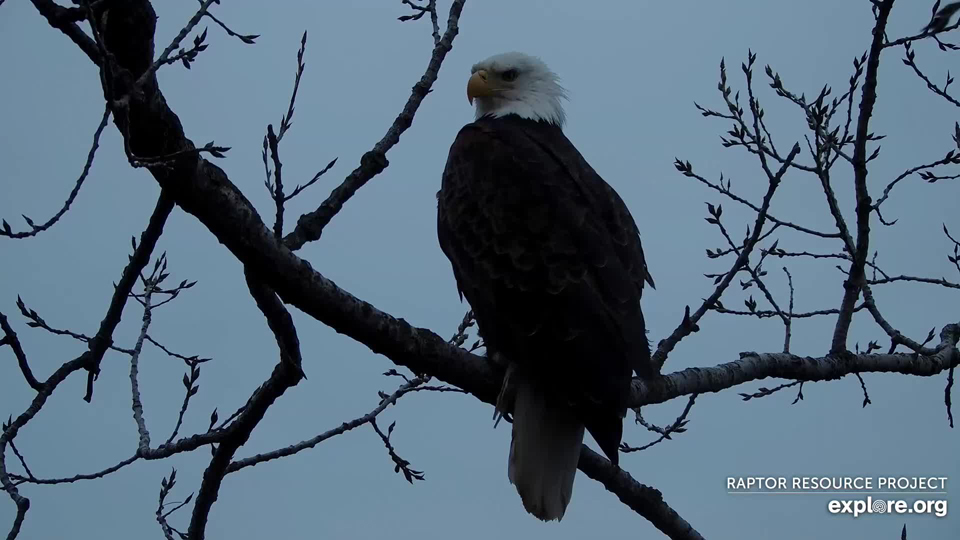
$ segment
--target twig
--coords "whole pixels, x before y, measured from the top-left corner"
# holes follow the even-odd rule
[[[749,401],[753,399],[757,399],[769,396],[782,390],[798,385],[802,385],[804,381],[792,381],[794,382],[779,385],[773,388],[760,387],[757,392],[751,393],[737,393],[741,397],[743,401]]]
[[[761,319],[766,318],[779,317],[778,313],[773,311],[763,310],[749,311],[733,310],[723,307],[718,307],[715,305],[712,309],[717,312],[723,314],[728,314],[744,316],[755,316]],[[798,319],[829,315],[837,315],[839,312],[837,308],[828,309],[797,313],[792,314],[791,319]],[[865,304],[862,303],[855,308],[855,313],[865,308]]]
[[[223,22],[211,13],[208,11],[203,14],[211,19],[225,31],[229,36],[239,38],[244,44],[254,44],[259,35],[244,35],[236,32],[231,29]],[[202,6],[203,0],[198,0],[198,1]]]
[[[867,283],[871,285],[878,285],[901,281],[932,284],[955,289],[960,289],[960,284],[951,282],[941,278],[931,278],[907,276],[901,275],[902,276],[889,277],[873,280],[867,280]]]
[[[196,355],[189,357],[180,354],[174,353],[158,342],[148,334],[145,336],[146,340],[154,345],[169,356],[182,360],[189,365],[207,362],[213,360],[210,358],[201,358]]]
[[[89,151],[81,173],[74,186],[60,210],[52,217],[41,225],[35,225],[33,221],[26,216],[22,216],[31,230],[26,232],[14,232],[6,221],[2,220],[2,229],[0,229],[0,236],[5,236],[16,239],[29,238],[49,229],[67,212],[77,196],[90,171],[98,148],[101,135],[107,124],[110,113],[110,107],[106,106],[100,122],[95,132],[92,145]]]
[[[162,53],[158,59],[142,74],[135,83],[135,87],[142,87],[148,79],[152,77],[161,66],[167,63],[170,56],[174,50],[178,48],[181,42],[188,35],[204,16],[211,4],[220,0],[203,0],[200,8],[187,23]]]
[[[433,31],[432,35],[435,45],[439,43],[441,39],[439,32],[438,17],[436,6],[436,0],[427,0],[427,4],[425,7],[414,4],[412,0],[402,0],[402,3],[409,6],[415,13],[414,15],[406,15],[398,17],[398,20],[402,22],[419,20],[426,13],[430,14]]]
[[[295,230],[284,238],[284,243],[291,251],[296,251],[308,242],[319,239],[324,228],[352,196],[370,180],[385,169],[388,165],[386,154],[399,140],[402,133],[412,125],[414,116],[436,80],[439,70],[459,31],[458,21],[466,0],[452,0],[446,30],[442,38],[436,43],[426,70],[421,78],[415,85],[403,109],[394,121],[382,139],[369,151],[362,156],[360,165],[340,184],[316,210],[300,217]]]
[[[668,355],[683,338],[697,330],[697,322],[720,298],[736,274],[746,265],[762,231],[773,196],[790,164],[800,151],[800,144],[795,144],[791,150],[789,155],[776,174],[770,174],[767,192],[764,197],[752,230],[752,234],[729,271],[713,292],[701,305],[691,317],[688,306],[681,324],[667,338],[661,341],[653,357],[654,366],[662,366]]]
[[[399,398],[421,386],[425,382],[425,377],[417,377],[405,383],[390,395],[382,398],[379,404],[367,414],[343,423],[336,428],[329,430],[314,437],[278,450],[259,454],[232,462],[227,469],[228,474],[250,466],[295,454],[314,447],[322,442],[366,424],[373,420],[388,407],[396,403]]]
[[[27,483],[41,485],[53,485],[71,483],[84,480],[100,479],[129,465],[141,459],[138,453],[112,466],[100,471],[94,473],[80,474],[70,477],[46,479],[36,478],[19,478],[23,483]]]
[[[926,84],[928,89],[935,94],[940,96],[953,105],[960,107],[960,101],[949,94],[947,91],[948,86],[952,83],[952,78],[948,78],[943,88],[941,88],[932,82],[927,75],[922,72],[915,62],[915,53],[912,49],[909,42],[904,44],[905,54],[904,63],[913,69],[914,73]]]
[[[860,373],[855,373],[856,376],[860,383],[864,398],[862,405],[863,408],[872,403],[869,397],[865,383]]]
[[[783,270],[787,277],[789,289],[789,306],[787,315],[784,320],[785,332],[783,352],[788,354],[790,351],[790,347],[792,328],[792,323],[794,316],[794,294],[795,292],[793,284],[792,276],[787,268],[783,266]]]
[[[21,371],[28,385],[37,392],[43,391],[43,386],[35,377],[30,367],[25,353],[16,333],[10,325],[6,316],[0,312],[0,328],[4,332],[4,336],[0,343],[0,348],[4,345],[9,345],[13,351]]]
[[[282,181],[282,163],[280,160],[278,146],[278,137],[274,132],[272,124],[268,125],[266,138],[270,149],[274,166],[274,180],[273,184],[274,188],[272,194],[276,208],[276,214],[274,228],[274,233],[277,239],[282,239],[283,233],[283,226],[284,204],[285,200]]]
[[[954,383],[954,367],[951,367],[948,372],[947,383],[944,392],[944,399],[950,428],[954,428],[954,424],[952,410],[952,400],[951,396]]]
[[[885,187],[882,194],[873,206],[874,209],[878,209],[888,198],[894,187],[902,180],[916,173],[943,165],[950,164],[960,164],[960,156],[954,151],[950,151],[941,159],[930,163],[921,165],[908,169],[899,175]]]
[[[381,439],[387,449],[388,453],[395,465],[395,472],[402,473],[407,481],[412,484],[414,480],[425,480],[423,471],[414,470],[410,466],[410,462],[400,457],[396,452],[390,440],[391,436],[397,422],[391,423],[385,435],[378,426],[374,417],[368,422]]]
[[[140,396],[138,376],[139,366],[139,358],[148,329],[152,321],[152,296],[154,289],[158,283],[159,276],[164,272],[156,265],[153,274],[146,282],[143,302],[144,308],[140,333],[134,347],[134,352],[131,356],[130,371],[133,416],[136,423],[139,437],[139,443],[138,450],[142,453],[150,448],[150,436],[143,415],[143,407]],[[164,261],[164,257],[156,262]],[[165,261],[162,268],[166,267]]]
[[[9,440],[9,444],[14,454],[18,459],[27,475],[27,479],[35,480],[36,478],[28,466],[24,457],[19,451],[16,446],[13,440]]]
[[[759,213],[761,209],[753,203],[739,196],[732,192],[729,186],[725,186],[711,182],[702,176],[694,172],[690,163],[676,159],[674,164],[677,169],[686,176],[694,178],[702,183],[735,201],[750,208],[755,212]],[[839,238],[839,233],[830,233],[819,231],[783,220],[768,213],[767,220],[778,225],[793,229],[810,235],[822,238]]]
[[[630,446],[625,443],[621,443],[620,447],[620,451],[624,453],[629,453],[643,451],[663,441],[671,438],[671,434],[676,433],[682,433],[686,431],[686,426],[688,422],[687,417],[699,394],[692,394],[688,400],[687,404],[681,414],[671,425],[666,428],[660,428],[654,425],[648,424],[643,418],[638,408],[636,411],[636,421],[649,430],[659,434],[661,436],[654,441],[640,447],[634,447]]]
[[[167,540],[174,540],[173,534],[177,534],[181,540],[188,540],[188,536],[169,525],[167,518],[174,512],[189,503],[193,499],[193,494],[189,495],[186,499],[170,510],[165,512],[164,509],[166,505],[165,500],[176,483],[176,470],[174,467],[169,477],[164,477],[161,482],[161,487],[156,515],[156,519],[161,528],[164,535]]]
[[[197,394],[199,387],[196,383],[200,375],[200,371],[197,363],[187,363],[190,368],[190,375],[185,374],[183,380],[183,384],[185,388],[185,394],[175,427],[165,444],[170,444],[176,437],[182,424],[184,416],[188,408],[191,397]]]
[[[97,333],[89,342],[88,349],[89,355],[86,355],[88,374],[85,401],[91,402],[93,394],[93,384],[99,373],[101,360],[112,341],[112,335],[121,318],[126,301],[136,281],[137,277],[146,265],[163,231],[164,225],[174,206],[174,199],[164,189],[160,195],[148,225],[142,234],[140,242],[126,266],[113,294],[110,305]]]

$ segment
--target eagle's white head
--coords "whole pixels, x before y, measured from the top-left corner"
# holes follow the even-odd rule
[[[523,118],[548,122],[562,127],[565,121],[565,113],[561,104],[561,99],[566,99],[566,92],[559,82],[558,76],[540,59],[520,52],[509,52],[496,55],[473,65],[467,87],[467,97],[472,105],[476,100],[476,118],[488,115],[495,117],[515,114]]]

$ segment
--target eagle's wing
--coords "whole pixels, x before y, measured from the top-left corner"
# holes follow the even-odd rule
[[[557,127],[520,120],[514,122],[502,119],[478,121],[462,128],[451,148],[438,197],[438,236],[440,245],[452,264],[458,287],[474,309],[480,331],[489,348],[500,352],[570,398],[606,454],[616,456],[632,369],[645,376],[652,373],[647,339],[639,301],[644,281],[650,282],[635,223],[619,196],[594,172]]]

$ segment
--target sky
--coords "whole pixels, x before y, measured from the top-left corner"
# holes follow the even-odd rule
[[[761,73],[771,64],[791,91],[813,95],[826,83],[843,93],[855,58],[868,48],[873,19],[867,1],[575,2],[471,0],[464,10],[455,44],[412,126],[388,155],[390,166],[359,192],[316,241],[299,252],[314,268],[353,294],[412,324],[452,336],[465,311],[435,234],[436,193],[450,143],[473,113],[463,93],[471,64],[496,53],[517,49],[542,57],[569,90],[567,135],[596,170],[622,195],[638,223],[657,290],[644,293],[644,313],[654,343],[674,330],[687,304],[695,308],[714,288],[702,274],[726,270],[732,260],[708,260],[703,251],[725,243],[705,220],[707,202],[724,204],[724,222],[739,236],[753,215],[674,169],[675,156],[690,161],[706,178],[730,177],[737,192],[757,201],[767,185],[754,155],[719,145],[728,123],[701,117],[693,105],[723,106],[716,88],[720,58],[726,58],[732,87],[745,89],[739,66],[751,48],[758,56],[756,87],[779,147],[788,148],[807,134],[801,111],[774,95]],[[872,405],[865,407],[857,378],[803,385],[804,400],[792,406],[793,389],[746,403],[737,395],[783,381],[759,381],[698,398],[686,432],[638,454],[623,455],[620,464],[642,483],[658,488],[674,509],[708,539],[896,538],[905,522],[911,539],[944,540],[960,537],[960,519],[922,515],[832,515],[825,495],[744,496],[727,494],[728,476],[946,476],[949,505],[960,503],[960,435],[946,423],[945,378],[864,374]],[[382,414],[381,425],[397,421],[392,443],[427,479],[411,486],[397,473],[381,441],[367,425],[307,451],[227,476],[210,516],[207,538],[506,538],[663,537],[651,525],[581,473],[564,521],[545,525],[526,513],[506,476],[509,428],[493,429],[491,406],[459,394],[416,393]],[[191,140],[232,147],[220,165],[266,218],[272,214],[259,151],[267,123],[278,125],[289,99],[301,33],[308,30],[307,62],[292,128],[280,145],[286,184],[305,181],[336,156],[340,160],[327,176],[288,206],[288,222],[317,206],[385,132],[425,69],[432,46],[428,21],[397,22],[410,9],[394,0],[345,2],[222,2],[214,12],[237,31],[262,36],[247,46],[211,25],[205,50],[189,70],[175,64],[159,71],[160,86]],[[84,344],[27,327],[14,306],[18,295],[53,326],[94,334],[127,258],[131,236],[142,232],[160,189],[144,169],[130,169],[111,121],[88,180],[69,213],[52,229],[30,240],[0,239],[0,310],[10,318],[40,379],[85,349]],[[0,5],[0,216],[22,229],[21,213],[41,222],[58,209],[80,172],[103,108],[97,71],[71,42],[45,22],[26,1]],[[208,357],[182,432],[205,431],[211,411],[233,412],[267,376],[277,361],[276,345],[244,284],[241,265],[193,217],[175,209],[158,247],[168,255],[173,280],[198,280],[198,285],[155,313],[150,334],[174,351]],[[392,362],[294,309],[308,378],[277,401],[237,458],[304,440],[370,411],[399,381],[382,376]],[[20,486],[32,502],[21,539],[162,537],[154,518],[161,478],[177,467],[175,501],[197,490],[210,453],[203,449],[159,462],[139,462],[104,479],[57,486]],[[130,405],[129,357],[108,352],[92,404],[83,403],[84,374],[70,377],[15,440],[36,476],[51,477],[98,471],[133,454],[138,439]],[[873,131],[887,135],[868,181],[874,194],[907,167],[938,159],[951,149],[956,108],[928,92],[892,48],[883,55]],[[929,184],[913,177],[901,183],[883,208],[894,227],[875,225],[872,243],[888,273],[957,279],[941,224],[960,231],[955,180]],[[668,359],[665,372],[735,360],[741,351],[780,351],[784,337],[780,323],[709,313]],[[875,286],[878,304],[893,325],[917,340],[957,319],[957,292],[926,285]],[[140,387],[154,444],[170,435],[181,403],[183,364],[148,346],[140,362]],[[774,259],[766,262],[767,283],[781,304],[788,292],[782,266],[794,275],[796,311],[838,307],[843,280],[833,261]],[[824,230],[834,227],[816,178],[790,171],[773,201],[773,215]],[[0,416],[21,414],[32,397],[8,347],[0,350]],[[819,357],[828,352],[834,318],[797,321],[792,352]],[[893,38],[917,33],[929,18],[929,2],[897,2],[887,33]],[[157,2],[159,51],[197,9],[195,1]],[[926,43],[916,45],[920,65],[941,82],[957,59]],[[838,253],[840,244],[781,231],[779,248]],[[121,346],[133,346],[143,313],[131,302],[113,339]],[[889,340],[865,312],[855,319],[849,344]],[[839,163],[833,179],[845,212],[853,214],[852,172]],[[644,408],[645,419],[663,425],[673,421],[687,400]],[[638,447],[655,436],[627,419],[623,441]],[[736,285],[723,296],[726,307],[739,307],[752,292],[740,290]],[[12,523],[16,506],[3,496],[0,525]],[[171,516],[172,525],[186,529],[189,507]],[[8,468],[21,472],[15,458],[7,453]],[[442,23],[450,4],[439,0]]]

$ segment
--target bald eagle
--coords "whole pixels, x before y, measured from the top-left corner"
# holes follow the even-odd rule
[[[450,149],[438,195],[438,241],[451,263],[460,294],[468,299],[489,355],[507,360],[507,370],[494,415],[512,414],[513,423],[507,477],[516,487],[526,510],[543,521],[561,520],[569,503],[585,428],[607,456],[616,465],[632,372],[643,378],[654,374],[640,301],[644,284],[654,285],[643,254],[637,226],[624,202],[584,159],[562,131],[566,117],[560,100],[567,97],[556,76],[540,59],[516,52],[496,55],[473,66],[467,86],[467,99],[476,105],[476,119],[461,129]]]

